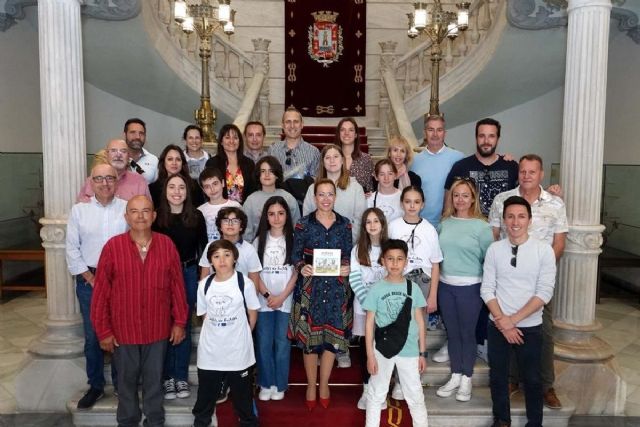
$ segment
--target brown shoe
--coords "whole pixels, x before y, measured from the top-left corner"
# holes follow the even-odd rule
[[[560,401],[555,392],[554,388],[550,388],[544,393],[543,397],[543,401],[545,406],[551,409],[561,409],[562,405]]]
[[[514,396],[519,391],[519,387],[518,383],[509,383],[508,388],[509,396],[510,398]]]

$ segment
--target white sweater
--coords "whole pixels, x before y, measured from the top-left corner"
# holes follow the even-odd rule
[[[486,253],[482,283],[480,291],[482,299],[486,302],[496,299],[504,315],[513,315],[519,310],[535,295],[547,304],[553,296],[555,282],[556,268],[555,256],[551,246],[530,236],[527,241],[518,247],[516,268],[511,265],[512,253],[512,245],[508,239],[501,240],[490,245]],[[517,327],[528,327],[540,325],[542,321],[542,306],[540,309],[518,323]]]

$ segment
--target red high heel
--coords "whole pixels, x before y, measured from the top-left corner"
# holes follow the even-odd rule
[[[321,406],[326,409],[329,407],[330,403],[330,397],[326,398],[321,398],[320,396],[319,401]]]
[[[313,400],[305,400],[306,405],[310,413],[315,407],[316,407],[317,403],[315,399]]]

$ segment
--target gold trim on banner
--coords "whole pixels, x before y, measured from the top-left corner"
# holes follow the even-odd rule
[[[361,64],[358,64],[354,65],[354,67],[355,72],[354,81],[356,83],[362,83],[363,81],[362,70],[363,72],[363,65]]]
[[[316,105],[316,114],[333,114],[334,112],[334,107],[333,105],[325,106]]]
[[[294,63],[290,63],[286,65],[289,71],[289,76],[288,74],[287,80],[290,82],[295,82],[296,80],[295,69],[296,71],[296,64]]]

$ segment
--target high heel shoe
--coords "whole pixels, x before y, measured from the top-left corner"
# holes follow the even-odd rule
[[[316,406],[318,402],[314,399],[315,400],[305,400],[306,405],[310,413]]]
[[[319,398],[320,405],[324,408],[326,409],[329,407],[330,401],[330,397],[326,398]]]

